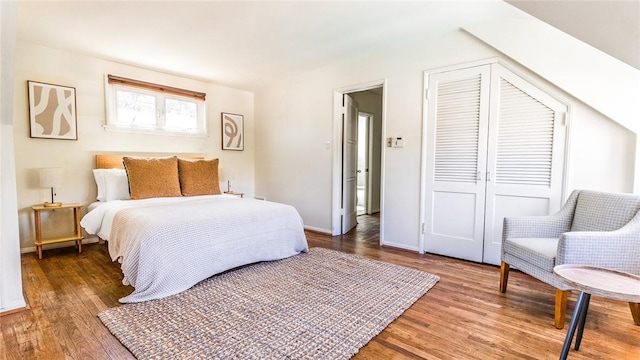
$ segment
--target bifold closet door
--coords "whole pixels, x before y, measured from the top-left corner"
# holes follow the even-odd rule
[[[474,261],[499,264],[503,221],[505,216],[545,215],[556,211],[561,206],[565,147],[565,125],[566,107],[548,94],[498,64],[492,64],[428,75],[426,168],[425,175],[425,234],[424,251]]]
[[[484,220],[485,182],[489,112],[490,65],[430,75],[428,87],[427,140],[427,157],[425,205],[425,251],[475,261],[482,261]]]
[[[562,195],[566,126],[565,128],[566,107],[538,88],[496,63],[491,70],[491,98],[486,183],[486,206],[483,262],[498,265],[500,261],[500,255],[503,220],[505,216],[544,215],[557,211],[562,203]]]

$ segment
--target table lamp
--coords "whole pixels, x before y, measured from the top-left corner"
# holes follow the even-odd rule
[[[61,186],[62,182],[62,168],[41,168],[39,171],[39,183],[40,187],[47,188],[51,188],[51,202],[45,202],[42,206],[49,207],[58,207],[63,204],[60,202],[55,202],[54,199],[55,194],[54,189]]]

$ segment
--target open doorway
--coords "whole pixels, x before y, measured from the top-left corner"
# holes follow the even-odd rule
[[[382,137],[382,103],[383,87],[354,92],[349,94],[358,104],[358,148],[357,167],[358,171],[357,178],[357,204],[358,216],[379,214],[381,208],[380,203],[382,169],[381,164],[382,149],[384,143]]]
[[[334,207],[334,220],[339,219],[338,229],[334,226],[334,235],[356,232],[365,232],[370,235],[375,232],[377,236],[381,233],[382,171],[383,133],[383,83],[378,83],[377,86],[357,87],[336,94],[336,100],[340,101],[341,114],[338,119],[340,132],[339,153],[334,159],[334,169],[342,169],[334,179],[334,184],[341,184],[337,195],[334,187],[334,199],[339,199],[339,205]],[[353,104],[357,107],[355,123],[350,120]],[[355,220],[351,215],[351,204],[355,204],[354,214]],[[349,127],[355,125],[356,131],[352,131]],[[353,152],[354,139],[357,150]],[[351,166],[349,162],[357,162]],[[351,169],[355,170],[353,175]]]
[[[370,168],[371,150],[371,124],[373,115],[360,111],[358,113],[358,125],[357,132],[358,136],[357,151],[357,189],[356,194],[357,199],[356,204],[357,216],[371,214],[371,189],[369,172]]]

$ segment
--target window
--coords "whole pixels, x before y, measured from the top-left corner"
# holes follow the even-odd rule
[[[106,79],[107,109],[107,123],[105,127],[108,130],[162,134],[197,136],[206,136],[205,99],[206,94],[197,92],[108,75]]]

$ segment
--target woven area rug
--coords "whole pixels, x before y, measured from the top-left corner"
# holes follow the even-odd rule
[[[258,263],[212,277],[183,292],[163,299],[141,303],[128,304],[101,312],[98,316],[111,332],[139,359],[348,359],[436,284],[440,277],[429,273],[322,248],[313,248],[308,252],[279,261]]]

